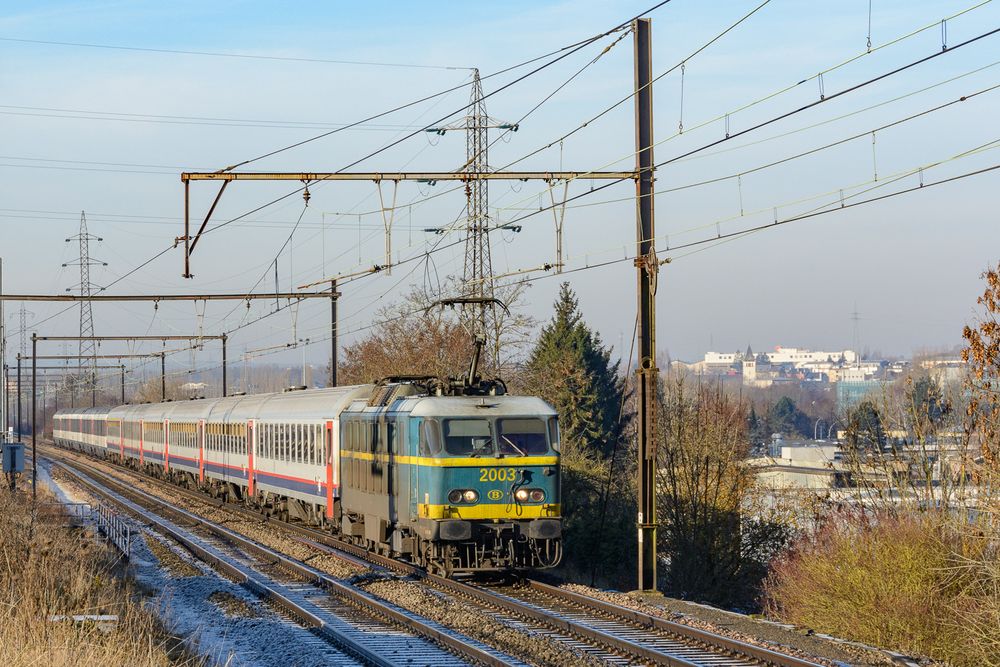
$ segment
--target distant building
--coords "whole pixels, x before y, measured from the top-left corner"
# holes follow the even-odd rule
[[[855,406],[863,400],[867,398],[876,398],[884,385],[884,381],[876,379],[863,379],[859,380],[842,380],[836,383],[837,391],[837,404],[839,409],[843,410]]]
[[[926,370],[936,380],[942,384],[950,384],[961,382],[965,377],[968,371],[968,364],[959,357],[947,356],[923,359],[919,363],[919,367]]]
[[[688,366],[691,371],[719,375],[741,375],[743,384],[750,386],[765,387],[784,382],[836,382],[842,369],[857,365],[860,356],[853,350],[829,351],[812,351],[808,349],[777,346],[772,352],[755,353],[749,345],[745,351],[730,353],[707,352],[702,362]]]

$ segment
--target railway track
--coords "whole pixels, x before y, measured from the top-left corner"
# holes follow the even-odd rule
[[[274,523],[308,546],[356,564],[360,563],[410,578],[439,592],[471,602],[507,623],[533,633],[540,634],[609,664],[661,664],[675,667],[703,665],[716,667],[746,667],[766,665],[777,667],[818,667],[817,663],[771,649],[745,642],[529,579],[516,586],[491,587],[440,577],[411,564],[376,554],[337,539],[327,533],[297,524],[265,519],[252,510],[234,504],[220,504],[219,508],[258,521]],[[148,475],[127,471],[201,503],[212,503],[202,494],[174,486]]]
[[[309,566],[133,487],[87,464],[63,460],[56,461],[78,483],[179,543],[212,568],[279,608],[337,649],[330,654],[332,664],[456,666],[471,664],[521,667],[524,663],[414,613],[378,599],[357,587],[332,577]]]

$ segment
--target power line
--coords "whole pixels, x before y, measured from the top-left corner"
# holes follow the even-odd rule
[[[301,121],[280,121],[235,119],[130,113],[11,105],[0,105],[2,115],[124,122],[178,125],[200,125],[216,127],[224,127],[276,129],[348,129],[346,123],[325,123]],[[371,131],[392,131],[414,129],[414,126],[383,124],[368,124],[357,126],[349,129]]]
[[[629,25],[634,19],[652,12],[669,3],[672,0],[662,0],[653,6],[608,30],[570,45],[565,46],[538,57],[530,59],[481,77],[484,80],[512,71],[544,59],[561,54],[528,73],[517,78],[485,96],[487,98],[560,61],[588,45]],[[266,153],[225,168],[225,172],[323,138],[340,131],[356,126],[465,87],[474,83],[470,81],[379,113],[349,124],[344,127],[327,132]],[[402,139],[404,140],[428,128],[446,121],[453,116],[467,110],[471,104],[467,104]],[[342,168],[347,169],[399,143],[395,142]]]
[[[70,42],[4,37],[0,37],[0,41],[15,43],[19,43],[113,50],[183,55],[238,59],[244,59],[309,63],[350,65],[418,69],[454,70],[467,68],[455,66],[427,65],[422,64],[313,58],[280,56],[273,56],[239,53],[201,51],[102,44],[92,43]]]
[[[656,163],[655,169],[681,160],[708,149],[793,116],[802,112],[861,89],[899,73],[943,55],[950,53],[1000,32],[999,27],[948,48],[946,51],[939,51],[846,88],[831,95],[827,95],[813,102],[770,118],[738,132],[708,143],[669,159]],[[627,179],[609,181],[586,192],[567,198],[563,202],[549,206],[543,206],[538,209],[507,221],[505,225],[514,224],[540,213],[590,195],[620,183]]]
[[[817,102],[786,113],[753,127],[738,133],[741,135],[749,132],[795,114],[820,103],[859,89],[865,86],[907,69],[915,65],[942,54],[938,53],[921,59],[897,69],[870,79],[860,84],[855,85]],[[419,255],[395,263],[398,265],[414,261],[439,250],[454,246],[463,241],[458,241],[437,247],[423,254]],[[997,30],[995,30],[954,46],[949,50],[954,50],[997,32]],[[517,222],[537,214],[543,210],[547,210],[553,207],[545,207],[538,211],[534,211],[511,221],[507,221],[505,224],[510,224],[513,222]],[[571,201],[591,194],[615,183],[614,182],[601,186],[589,192],[583,193],[567,200]],[[705,149],[721,142],[714,142],[690,152],[680,157],[684,157]],[[660,164],[664,164],[675,161],[681,158],[673,158]],[[978,94],[986,91],[980,91]],[[733,135],[733,138],[738,135]]]
[[[824,70],[820,73],[800,80],[795,83],[765,95],[728,112],[687,128],[688,133],[724,119],[726,120],[726,140],[730,138],[728,122],[730,117],[739,112],[744,111],[796,88],[801,85],[821,77],[869,54],[901,42],[932,28],[939,26],[940,22],[934,22],[891,40],[872,49],[849,58]],[[631,95],[616,102],[553,141],[500,168],[506,169],[559,143],[585,128],[627,100],[631,99]],[[762,7],[762,5],[756,8],[686,58],[676,63],[653,79],[651,85],[679,68],[696,54],[721,37]],[[983,1],[943,19],[946,21],[957,17],[990,3],[992,0]],[[676,134],[656,142],[653,147],[659,146],[680,136],[684,133],[679,130]],[[634,157],[634,152],[608,163],[606,167]]]
[[[998,89],[1000,84],[986,88],[960,97],[950,101],[879,126],[835,141],[763,164],[726,175],[658,190],[652,195],[667,194],[730,180],[768,169],[804,157],[862,138],[925,116]],[[634,200],[635,195],[629,197],[592,202],[566,207],[571,208],[591,207]]]
[[[815,211],[763,224],[737,231],[705,238],[671,247],[657,252],[668,252],[736,239],[751,234],[836,212],[869,204],[942,185],[979,175],[1000,170],[1000,163],[992,166],[931,182],[927,182],[913,187],[856,202],[846,203],[840,207]],[[624,262],[634,261],[634,257],[628,256],[576,268],[564,270],[561,275],[586,271],[605,267]],[[512,284],[528,283],[551,277],[554,274],[546,274],[516,281]]]

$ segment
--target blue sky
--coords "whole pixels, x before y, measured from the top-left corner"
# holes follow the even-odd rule
[[[998,172],[783,227],[688,254],[665,247],[724,233],[802,212],[876,185],[875,195],[918,184],[918,174],[887,185],[885,180],[995,140],[998,90],[881,132],[837,147],[734,180],[656,196],[660,255],[675,260],[662,271],[658,299],[659,347],[678,358],[697,359],[705,350],[777,345],[825,348],[849,346],[854,332],[850,314],[858,306],[862,344],[890,355],[959,344],[962,325],[973,317],[980,272],[1000,259],[996,196]],[[74,255],[65,241],[86,209],[91,230],[105,238],[92,252],[110,266],[94,272],[94,281],[106,285],[167,246],[181,231],[181,169],[217,169],[468,80],[468,70],[241,59],[0,41],[0,171],[0,239],[5,249],[5,290],[58,293],[75,283],[73,272],[60,266]],[[486,3],[37,2],[0,5],[0,38],[464,68],[478,66],[484,75],[607,29],[653,3],[583,1]],[[734,132],[816,100],[820,92],[816,79],[739,112],[735,110],[867,51],[868,2],[772,2],[685,65],[683,109],[679,69],[654,86],[658,162],[721,138],[726,115]],[[172,251],[114,287],[115,292],[246,291],[264,274],[263,289],[274,289],[268,267],[301,213],[303,222],[278,262],[281,289],[382,262],[384,246],[378,215],[341,215],[377,209],[378,193],[372,184],[323,184],[312,188],[310,206],[295,196],[206,237],[193,259],[195,280],[182,280],[180,253]],[[887,124],[1000,83],[998,37],[991,37],[658,171],[657,190],[733,174]],[[631,38],[624,38],[490,152],[491,165],[504,165],[551,142],[632,91]],[[253,169],[337,170],[408,131],[462,108],[468,96],[465,88],[379,120],[371,129],[344,132],[254,164]],[[633,187],[627,183],[581,198],[566,214],[567,267],[579,268],[627,255],[634,241]],[[653,13],[654,71],[664,72],[760,2],[674,0]],[[628,169],[634,147],[630,101],[563,142],[517,164],[526,169]],[[349,342],[411,284],[431,286],[462,271],[461,245],[385,275],[358,280],[344,292],[342,327]],[[268,312],[269,304],[252,307],[172,305],[98,305],[95,311],[100,332],[223,330]],[[612,345],[629,338],[635,310],[631,262],[566,275],[579,293],[586,317]],[[437,238],[420,231],[461,217],[461,194],[422,199],[443,189],[401,184],[397,201],[415,206],[398,212],[392,242],[398,259],[421,256]],[[936,26],[823,75],[827,95],[941,50],[941,28]],[[516,120],[617,38],[617,34],[488,99],[489,113],[499,120]],[[364,170],[455,169],[463,162],[464,138],[454,131],[436,140],[423,133],[357,166]],[[525,219],[521,234],[493,235],[495,273],[526,270],[554,260],[553,218],[548,211]],[[263,347],[328,333],[326,306],[310,304],[275,315],[234,335],[234,349]],[[873,1],[871,23],[875,47],[977,3]],[[524,216],[549,196],[542,184],[499,183],[491,188],[491,208],[499,221]],[[236,183],[228,191],[214,218],[225,221],[294,189],[288,184]],[[950,46],[1000,25],[999,6],[990,2],[946,23]],[[994,149],[925,169],[925,182],[996,164],[1000,151]],[[543,319],[561,278],[530,272],[525,308]],[[44,333],[72,333],[78,322],[72,310],[43,324]],[[207,210],[214,186],[194,188],[194,216]],[[483,82],[487,93],[513,78],[506,74]],[[35,303],[38,321],[60,309]],[[317,363],[325,360],[325,343],[307,351]],[[263,359],[294,364],[297,351]],[[590,182],[572,183],[570,195],[587,192]]]

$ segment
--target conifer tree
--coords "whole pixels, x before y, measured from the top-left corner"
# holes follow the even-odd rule
[[[624,386],[623,379],[618,377],[618,364],[610,361],[611,351],[603,345],[600,337],[583,322],[577,299],[568,284],[564,283],[554,307],[555,315],[544,327],[526,365],[518,391],[543,397],[557,410],[560,421],[561,445],[561,496],[565,554],[561,568],[565,578],[618,587],[629,585],[632,575],[635,509],[631,490],[632,473],[621,464],[613,467],[612,455],[623,430],[619,414]]]
[[[621,434],[620,413],[623,388],[623,380],[618,377],[619,362],[611,363],[611,349],[603,344],[599,335],[583,322],[577,298],[568,283],[563,283],[554,306],[555,313],[552,319],[543,329],[526,365],[528,390],[551,403],[559,413],[564,452],[608,456]]]

